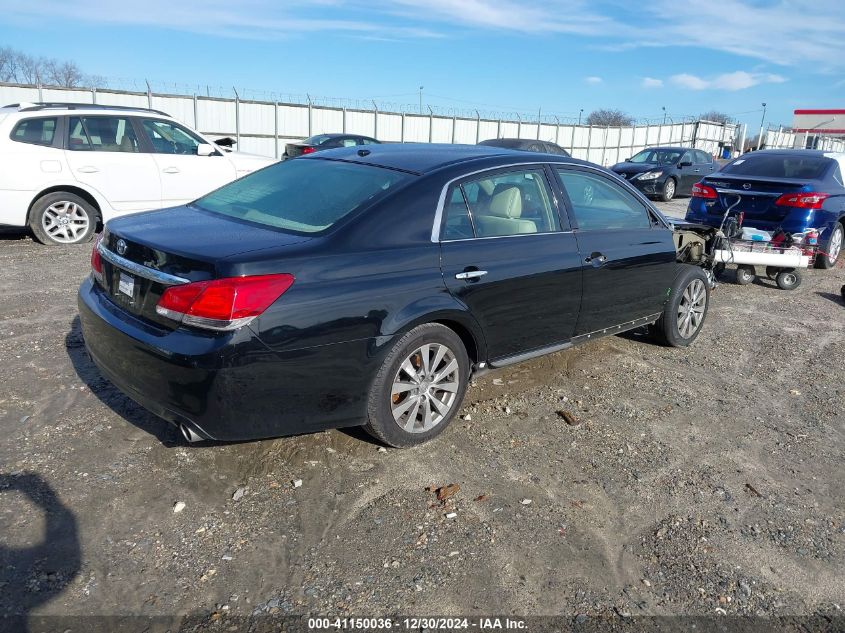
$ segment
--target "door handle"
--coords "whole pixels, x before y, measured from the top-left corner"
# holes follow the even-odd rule
[[[698,169],[693,170],[696,172],[700,172],[702,170]]]
[[[455,278],[459,280],[473,280],[477,279],[486,275],[488,271],[480,270],[471,270],[465,271],[455,274]]]
[[[180,172],[179,168],[175,167],[168,167],[161,170],[165,173],[170,174],[175,174],[180,173]]]
[[[93,166],[84,166],[77,169],[77,171],[81,173],[95,173],[99,172],[99,169]]]
[[[585,263],[591,263],[595,266],[601,265],[607,262],[607,257],[601,253],[595,252],[589,256],[584,259]]]

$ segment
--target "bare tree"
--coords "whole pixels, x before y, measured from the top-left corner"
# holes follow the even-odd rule
[[[98,85],[105,82],[102,77],[94,76],[86,76],[75,62],[59,60],[33,56],[9,47],[0,47],[0,81],[35,85],[46,84],[63,87],[77,87],[87,83],[91,85]]]
[[[621,126],[628,126],[632,125],[633,121],[632,117],[619,110],[605,109],[599,109],[590,113],[586,120],[587,125],[616,127]]]
[[[83,74],[79,67],[73,62],[61,62],[54,59],[44,60],[43,71],[43,80],[52,85],[71,88],[81,85],[83,81]]]
[[[700,115],[698,119],[709,121],[725,124],[732,123],[733,119],[729,115],[719,111],[711,110]]]

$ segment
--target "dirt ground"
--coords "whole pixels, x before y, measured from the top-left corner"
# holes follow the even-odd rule
[[[172,428],[130,401],[98,375],[86,355],[76,317],[76,289],[88,271],[89,246],[46,249],[26,237],[0,235],[0,614],[95,614],[130,615],[308,613],[344,615],[441,614],[672,615],[676,614],[839,615],[845,602],[845,370],[845,309],[839,296],[844,270],[811,271],[796,292],[779,291],[768,279],[743,288],[726,281],[715,291],[705,329],[691,350],[658,347],[638,334],[614,337],[487,375],[472,385],[460,416],[438,440],[414,450],[384,450],[359,432],[334,432],[242,444],[188,446]],[[461,490],[441,503],[429,488],[453,483]],[[669,212],[684,213],[685,199],[667,206]]]

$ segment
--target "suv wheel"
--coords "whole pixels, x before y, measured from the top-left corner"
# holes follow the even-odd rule
[[[676,184],[674,179],[670,177],[665,182],[660,197],[663,202],[667,202],[671,201],[674,197],[676,193]]]
[[[659,341],[673,347],[685,347],[693,343],[701,331],[709,306],[710,289],[706,274],[700,268],[693,266],[686,266],[677,277],[672,287],[669,300],[665,304],[663,314],[651,329]]]
[[[49,245],[83,243],[89,241],[95,232],[97,223],[97,212],[91,204],[77,195],[65,192],[55,192],[43,196],[34,203],[30,212],[29,225],[36,239],[43,244]]]
[[[819,268],[828,269],[834,267],[842,254],[845,231],[842,223],[837,222],[834,226],[831,236],[823,253],[817,259],[817,264]]]
[[[375,438],[392,447],[402,448],[420,444],[440,434],[458,411],[467,387],[470,368],[469,360],[462,341],[450,328],[437,324],[425,324],[410,331],[397,342],[387,356],[370,390],[368,408],[368,421],[365,428]]]

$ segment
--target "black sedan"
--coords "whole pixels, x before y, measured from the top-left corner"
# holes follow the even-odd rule
[[[701,150],[682,147],[656,147],[646,149],[623,162],[612,166],[611,170],[627,180],[638,189],[649,197],[658,197],[667,203],[677,195],[691,195],[693,185],[704,177],[717,170],[719,166],[709,154]]]
[[[581,161],[474,146],[390,144],[330,151],[276,164],[251,174],[185,206],[110,220],[92,254],[92,275],[79,287],[79,312],[87,349],[104,376],[150,411],[180,426],[186,439],[242,440],[360,425],[386,444],[405,448],[439,435],[457,412],[472,374],[514,363],[647,324],[669,345],[686,346],[697,338],[706,315],[710,288],[702,269],[677,263],[672,231],[661,215],[637,192],[605,170]]]
[[[551,154],[569,157],[569,152],[560,146],[552,142],[536,140],[512,138],[496,138],[482,141],[478,144],[481,145],[517,150]]]
[[[373,138],[359,135],[333,133],[331,134],[321,134],[310,137],[300,142],[290,143],[286,144],[283,159],[292,158],[322,150],[363,145],[369,145],[378,144],[381,142]]]

